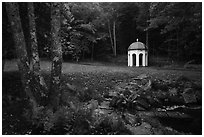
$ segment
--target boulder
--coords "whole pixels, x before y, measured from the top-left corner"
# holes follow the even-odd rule
[[[141,120],[139,116],[131,114],[126,112],[127,113],[124,113],[122,117],[125,123],[130,125],[133,126],[140,125],[141,124]]]
[[[134,135],[151,135],[152,134],[151,129],[151,125],[145,122],[144,122],[139,126],[135,126],[137,127],[133,126],[129,125],[130,124],[126,125],[126,128],[130,130],[130,132]]]
[[[173,88],[169,90],[169,94],[170,96],[174,96],[178,95],[178,90],[175,88]]]
[[[196,103],[197,101],[195,93],[194,93],[192,88],[185,88],[183,93],[182,94],[183,100],[184,98],[185,103]]]

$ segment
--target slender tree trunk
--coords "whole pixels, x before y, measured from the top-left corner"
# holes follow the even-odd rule
[[[19,13],[18,3],[7,2],[6,4],[6,8],[8,16],[9,21],[11,25],[11,28],[13,33],[13,37],[15,45],[16,52],[17,58],[17,62],[19,70],[21,75],[21,79],[24,90],[28,98],[29,98],[30,104],[32,108],[35,108],[37,105],[36,101],[33,95],[30,87],[31,77],[31,73],[29,67],[29,62],[26,49],[25,38],[24,36]]]
[[[31,60],[32,64],[32,69],[36,75],[39,75],[40,71],[40,61],[39,59],[38,48],[36,34],[35,20],[34,9],[33,4],[34,3],[30,2],[28,4],[28,11],[29,23],[30,35],[31,51],[32,59],[31,57],[32,62]]]
[[[146,30],[146,45],[149,50],[149,32],[150,31]]]
[[[111,27],[110,22],[108,19],[108,27],[110,39],[111,45],[113,52],[114,54],[114,47],[113,40],[111,32],[111,28],[110,25]]]
[[[37,39],[36,34],[36,26],[35,22],[34,7],[32,2],[29,2],[28,5],[28,12],[29,22],[30,36],[31,52],[32,59],[31,61],[33,73],[34,74],[33,79],[34,79],[33,84],[35,84],[35,86],[34,86],[36,91],[34,91],[40,93],[40,96],[43,97],[45,96],[45,92],[49,91],[48,90],[48,89],[45,82],[43,77],[41,76],[40,71],[40,61],[38,51]]]
[[[60,103],[61,94],[60,89],[61,70],[62,68],[62,49],[60,41],[60,13],[61,3],[53,2],[51,5],[51,33],[52,39],[51,44],[51,48],[52,66],[51,74],[50,97],[50,102],[54,110],[56,110]]]
[[[92,50],[91,59],[93,62],[94,50],[94,43],[92,43]]]
[[[85,56],[84,58],[85,54],[84,49],[82,52],[83,61],[85,58]]]
[[[6,60],[4,59],[2,59],[2,72],[4,72],[5,64]]]
[[[4,72],[5,65],[6,61],[7,50],[6,49],[2,49],[2,72]]]
[[[177,56],[177,61],[179,61],[179,57],[180,53],[179,48],[179,28],[177,28],[176,33],[177,47],[176,46]]]
[[[147,50],[148,54],[149,54],[147,58],[149,58],[146,60],[149,60],[150,51],[149,48],[149,30],[147,28],[146,33],[146,42]],[[153,48],[154,48],[154,47],[153,46]]]
[[[116,50],[116,22],[114,20],[113,25],[113,31],[114,45],[114,56],[116,56],[117,55]]]

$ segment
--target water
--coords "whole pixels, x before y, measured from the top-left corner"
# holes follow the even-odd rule
[[[160,122],[165,126],[171,127],[172,128],[180,132],[189,133],[195,135],[201,135],[202,133],[202,108],[200,107],[193,109],[189,107],[182,107],[174,110],[169,110],[172,111],[179,112],[187,114],[191,116],[193,118],[177,118],[167,117],[159,118]]]

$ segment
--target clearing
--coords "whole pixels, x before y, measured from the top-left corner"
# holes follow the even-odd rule
[[[104,96],[110,92],[114,90],[118,90],[118,92],[122,91],[122,88],[127,88],[127,83],[135,83],[134,79],[138,78],[138,76],[142,76],[144,80],[147,77],[151,77],[151,80],[156,79],[169,80],[173,79],[177,79],[180,77],[184,77],[194,82],[199,88],[199,92],[202,87],[202,71],[189,70],[185,69],[181,70],[156,68],[157,67],[144,67],[138,68],[123,66],[119,66],[108,64],[104,64],[97,62],[91,63],[84,62],[86,63],[63,63],[62,74],[62,81],[65,86],[63,89],[66,93],[66,84],[68,83],[77,88],[77,90],[89,89],[98,95],[97,97],[93,98],[99,101],[99,104],[104,101]],[[3,134],[38,134],[31,130],[32,127],[26,122],[22,116],[25,106],[22,102],[21,98],[22,94],[20,84],[19,75],[16,71],[18,70],[16,62],[14,60],[10,61],[6,61],[3,77]],[[201,134],[201,127],[200,123],[197,125],[190,125],[187,127],[182,128],[176,127],[175,122],[170,125],[167,124],[169,120],[165,118],[159,121],[164,121],[162,125],[166,125],[167,129],[160,131],[154,127],[155,121],[147,121],[142,123],[141,126],[137,126],[137,128],[134,128],[128,125],[131,132],[131,134],[196,134]],[[51,68],[51,63],[47,61],[41,61],[41,69],[43,74],[46,78],[45,80],[49,83],[49,76]],[[152,112],[140,109],[142,113],[152,115]],[[195,110],[200,119],[201,108],[199,103],[199,110]],[[176,124],[183,124],[182,122],[187,122],[181,120],[181,122]],[[129,113],[124,116],[127,117],[130,115]],[[174,131],[174,126],[177,131]],[[130,92],[132,87],[130,86]],[[145,128],[149,126],[149,129]],[[81,134],[87,134],[82,132]],[[171,115],[170,113],[166,115]],[[184,128],[189,128],[185,130]],[[171,92],[174,94],[174,91]],[[172,88],[172,84],[170,87]],[[188,118],[187,124],[189,120]],[[121,89],[119,90],[118,87]],[[198,119],[195,120],[198,121]]]

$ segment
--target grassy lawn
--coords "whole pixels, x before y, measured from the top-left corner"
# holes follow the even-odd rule
[[[103,90],[108,90],[112,87],[113,87],[117,80],[123,80],[136,77],[141,74],[146,74],[151,76],[155,78],[168,79],[173,77],[184,76],[192,80],[196,80],[199,84],[202,84],[202,73],[201,71],[185,70],[181,70],[165,69],[153,67],[142,67],[138,68],[123,66],[118,66],[110,64],[105,64],[105,65],[99,62],[94,62],[88,63],[84,62],[80,63],[65,63],[67,62],[63,63],[62,69],[63,79],[64,79],[72,84],[76,85],[81,88],[86,87],[96,90],[105,91]],[[17,71],[18,69],[16,62],[14,60],[12,61],[7,61],[5,65],[5,72]],[[50,74],[51,70],[51,62],[45,61],[41,61],[41,68],[42,72],[46,74]]]
[[[92,73],[97,74],[101,73],[108,74],[124,74],[129,76],[133,76],[133,77],[143,73],[154,76],[167,78],[170,75],[182,75],[189,78],[193,80],[197,80],[197,81],[201,82],[202,78],[202,71],[196,70],[197,71],[193,70],[183,69],[184,70],[171,69],[155,67],[142,67],[138,68],[123,66],[119,66],[108,64],[109,65],[98,62],[88,63],[81,62],[83,63],[68,63],[64,62],[63,64],[62,71],[63,74],[73,74],[78,73],[83,75],[84,74]],[[11,61],[6,61],[5,66],[5,72],[13,71],[17,71],[18,69],[15,59]],[[41,61],[41,70],[46,73],[50,73],[51,67],[51,62],[45,61]]]
[[[142,74],[148,75],[154,79],[164,79],[166,80],[178,77],[183,76],[195,82],[202,87],[202,72],[184,69],[186,70],[165,69],[153,67],[144,67],[138,68],[123,66],[119,66],[111,64],[105,64],[98,62],[94,62],[68,63],[64,62],[62,70],[62,85],[64,90],[66,90],[66,84],[68,83],[74,85],[78,90],[82,90],[87,88],[96,93],[95,99],[99,101],[103,100],[101,97],[112,89],[119,83],[136,77]],[[17,72],[18,69],[15,61],[6,61],[3,77],[3,100],[5,104],[3,104],[3,134],[29,134],[29,130],[23,128],[27,128],[31,125],[25,125],[27,124],[25,120],[22,116],[24,110],[25,102],[20,97],[25,95],[22,91],[19,75]],[[45,78],[46,82],[50,83],[49,82],[49,76],[51,68],[51,63],[47,61],[41,61],[41,67],[42,73]]]

